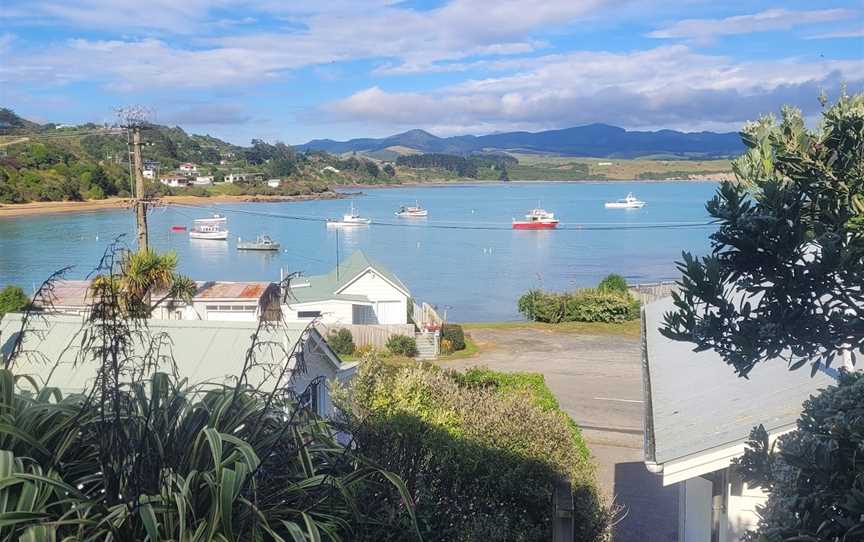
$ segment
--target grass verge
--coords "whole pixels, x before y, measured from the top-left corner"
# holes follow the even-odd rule
[[[478,322],[461,324],[465,330],[480,329],[534,329],[546,331],[569,333],[578,333],[598,335],[618,335],[630,337],[639,337],[641,332],[640,320],[636,319],[622,323],[580,322],[565,322],[554,324],[526,321],[498,322]]]

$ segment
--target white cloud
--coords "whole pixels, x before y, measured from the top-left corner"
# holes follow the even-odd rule
[[[715,36],[753,33],[780,30],[787,30],[797,26],[835,21],[851,17],[855,14],[849,10],[841,9],[833,9],[802,11],[794,11],[783,9],[772,9],[753,14],[734,16],[721,19],[686,19],[678,21],[666,27],[650,32],[648,36],[654,38],[690,38],[698,40],[708,40]]]
[[[841,81],[847,81],[854,87],[864,83],[864,60],[810,63],[795,59],[771,62],[736,62],[724,57],[699,54],[684,46],[670,46],[628,53],[580,52],[535,58],[534,65],[515,74],[495,78],[475,79],[432,92],[420,93],[389,93],[375,86],[323,107],[329,119],[403,127],[423,126],[439,133],[476,133],[495,130],[555,128],[593,122],[607,122],[632,128],[665,126],[693,130],[719,126],[736,127],[746,120],[777,109],[781,103],[793,103],[812,109],[818,106],[817,95],[820,88],[835,90]]]
[[[808,36],[804,38],[810,40],[821,39],[833,39],[856,38],[860,38],[864,37],[864,28],[856,28],[858,29],[840,30],[822,33]]]

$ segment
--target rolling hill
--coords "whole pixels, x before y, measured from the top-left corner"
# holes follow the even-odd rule
[[[465,155],[479,152],[500,151],[577,156],[628,158],[655,156],[686,158],[715,158],[735,156],[744,150],[739,134],[733,132],[722,133],[706,132],[682,132],[671,130],[647,131],[630,131],[617,127],[604,124],[592,124],[570,128],[537,132],[513,132],[474,136],[470,135],[441,138],[422,130],[416,129],[384,138],[361,138],[341,142],[328,139],[312,140],[305,144],[296,146],[297,150],[318,150],[338,154],[349,152],[373,153],[380,152],[392,147],[403,147],[427,153],[439,153]]]

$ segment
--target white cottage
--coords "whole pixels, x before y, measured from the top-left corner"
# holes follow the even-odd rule
[[[169,373],[168,359],[172,359],[180,376],[195,384],[207,382],[233,385],[242,369],[254,332],[259,331],[259,344],[266,345],[256,349],[256,361],[262,366],[247,373],[248,384],[265,389],[275,386],[273,368],[287,366],[286,381],[318,415],[328,416],[333,413],[328,384],[335,381],[344,382],[352,378],[356,369],[356,363],[342,363],[317,331],[302,324],[273,323],[259,330],[256,322],[175,321],[151,320],[132,336],[134,355],[142,356],[157,344],[163,365],[159,370]],[[87,318],[80,315],[47,314],[31,318],[27,324],[22,351],[28,354],[18,356],[12,368],[18,374],[29,374],[45,385],[55,386],[67,393],[81,393],[92,387],[97,367],[95,359],[82,350],[85,339],[81,332]],[[9,356],[21,333],[24,314],[6,314],[0,323],[0,362]],[[300,371],[300,359],[306,371]]]
[[[759,489],[748,487],[732,464],[733,459],[742,457],[751,428],[762,424],[772,439],[795,428],[804,400],[836,381],[831,374],[819,372],[812,379],[808,370],[790,371],[784,360],[776,359],[762,363],[752,370],[748,379],[738,377],[716,352],[711,350],[695,353],[692,344],[668,339],[657,330],[663,324],[663,314],[674,309],[671,297],[646,305],[643,312],[643,365],[645,452],[646,468],[662,477],[663,486],[677,485],[679,498],[678,542],[737,542],[746,531],[756,528],[758,521],[757,506],[764,505],[767,495]]]
[[[289,288],[283,297],[282,314],[287,321],[308,321],[316,319],[325,324],[408,324],[408,300],[411,296],[410,291],[396,276],[381,265],[372,261],[361,251],[356,251],[335,269],[324,275],[297,278],[291,281]]]

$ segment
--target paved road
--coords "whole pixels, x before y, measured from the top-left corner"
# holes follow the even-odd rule
[[[547,384],[558,399],[562,407],[580,426],[598,466],[598,481],[606,497],[625,507],[627,516],[615,527],[615,542],[674,542],[677,536],[677,494],[674,488],[662,488],[659,478],[646,470],[642,461],[642,398],[640,347],[638,338],[607,335],[587,335],[523,328],[511,329],[474,329],[469,332],[480,347],[480,353],[472,358],[446,363],[447,367],[460,368],[481,365],[504,371],[530,371],[543,373]]]

